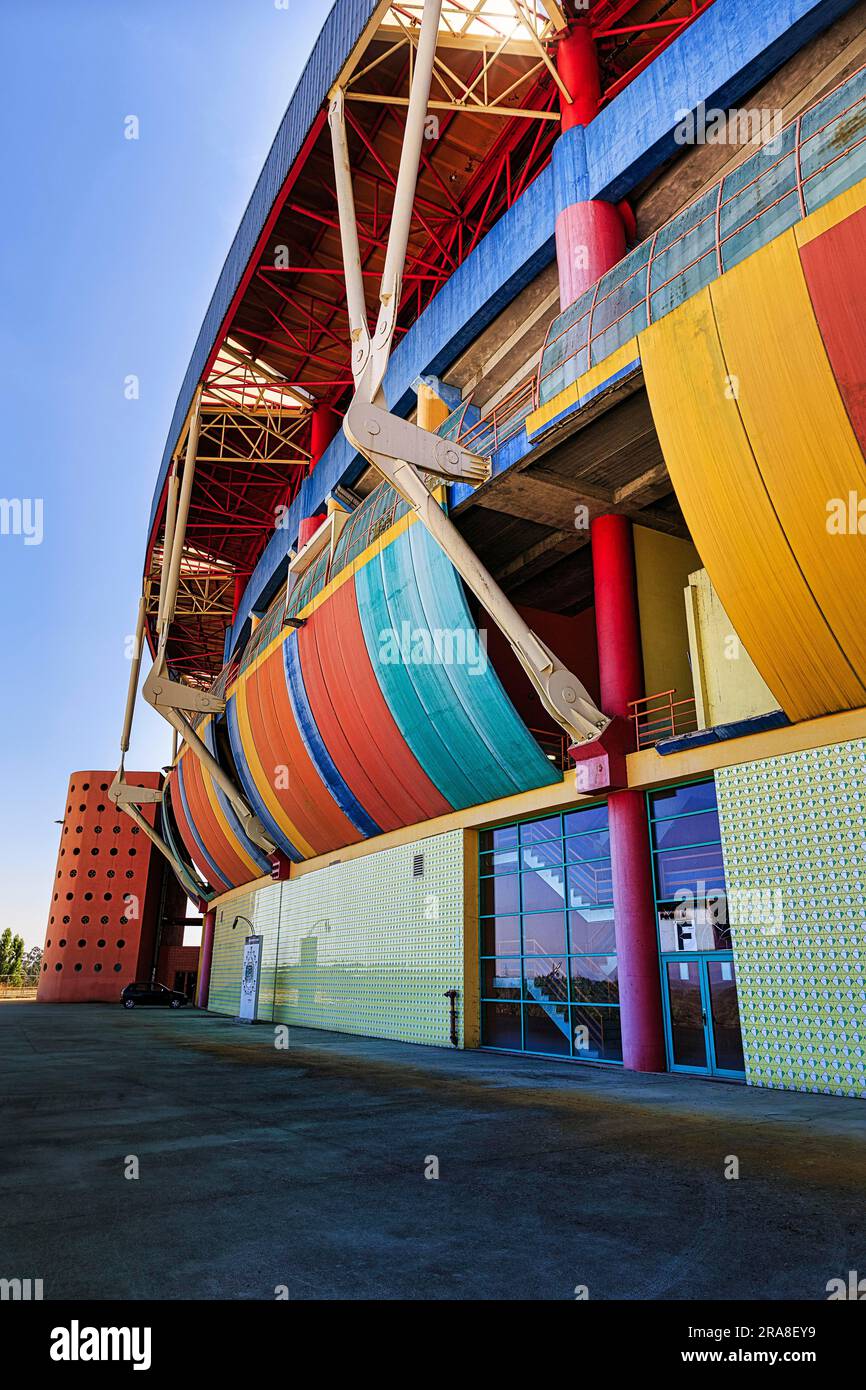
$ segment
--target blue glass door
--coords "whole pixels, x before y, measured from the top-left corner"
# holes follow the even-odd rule
[[[710,954],[669,957],[664,960],[664,995],[669,1064],[672,1070],[740,1079],[745,1074],[734,964],[731,953],[715,952]]]

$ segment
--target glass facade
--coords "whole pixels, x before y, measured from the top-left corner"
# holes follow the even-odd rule
[[[480,931],[482,1046],[582,1060],[622,1062],[607,806],[602,804],[483,832],[480,841]]]

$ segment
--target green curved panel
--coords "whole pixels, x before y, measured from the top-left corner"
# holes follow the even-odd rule
[[[431,779],[455,808],[491,801],[533,787],[556,782],[560,778],[524,727],[484,654],[478,659],[477,634],[460,580],[442,551],[418,524],[400,536],[358,572],[356,582],[364,634],[374,671],[402,734]],[[382,659],[388,650],[388,633],[400,647],[400,659]]]
[[[414,525],[407,532],[418,595],[426,624],[433,631],[450,628],[467,637],[467,659],[447,662],[439,668],[452,687],[453,692],[475,734],[473,741],[476,755],[487,776],[500,782],[504,778],[510,792],[560,781],[560,776],[552,767],[513,706],[489,660],[467,602],[462,584],[446,555],[422,526]]]
[[[434,723],[414,684],[411,667],[400,660],[383,660],[383,652],[390,633],[400,641],[402,620],[407,616],[405,600],[401,600],[401,591],[406,585],[405,566],[394,574],[392,561],[387,576],[383,566],[383,556],[394,550],[398,542],[394,542],[358,571],[355,577],[358,605],[364,636],[373,670],[395,721],[410,749],[432,781],[453,808],[461,808],[484,799],[475,793],[471,782],[450,750],[442,716]],[[448,711],[448,724],[453,723],[453,711]]]

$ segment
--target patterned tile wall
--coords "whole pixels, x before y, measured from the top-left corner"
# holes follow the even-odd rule
[[[860,1096],[866,1095],[866,741],[856,741],[717,771],[716,779],[748,1081],[753,1085]]]
[[[211,1010],[232,1015],[238,1013],[243,940],[251,928],[243,921],[232,927],[236,915],[247,917],[264,939],[258,1015],[264,1020],[449,1047],[449,1003],[443,992],[451,987],[463,992],[463,832],[455,831],[317,870],[294,881],[268,886],[218,909],[209,1003]],[[415,877],[415,856],[423,856],[422,872]],[[458,1011],[462,1046],[462,1007]]]

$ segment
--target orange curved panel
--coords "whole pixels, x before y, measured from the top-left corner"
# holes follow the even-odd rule
[[[175,768],[173,790],[178,793],[172,796],[172,809],[179,832],[192,862],[206,881],[217,891],[226,891],[230,885],[219,876],[216,865],[212,859],[203,849],[203,845],[190,819],[192,812],[187,810],[186,789],[182,755]]]
[[[316,612],[298,636],[303,679],[316,723],[330,753],[354,795],[385,832],[430,817],[411,790],[412,770],[404,786],[397,771],[406,769],[408,760],[415,762],[386,707],[370,667],[369,657],[355,607],[355,624],[351,624],[351,604],[347,606],[346,596],[352,599],[354,583],[342,585]],[[368,709],[359,704],[357,682],[361,681],[367,691],[375,684],[379,699]],[[394,735],[383,750],[378,744],[390,732]],[[426,776],[416,762],[416,777],[427,783]],[[351,677],[344,662],[347,654],[351,664]],[[450,809],[442,798],[438,798],[444,810]]]
[[[728,365],[722,350],[709,288],[705,288],[639,336],[646,386],[659,439],[689,530],[727,614],[761,675],[791,720],[799,720],[864,703],[866,692],[845,657],[802,572],[758,470],[736,397],[735,365]]]
[[[289,699],[284,670],[282,647],[278,646],[257,669],[247,688],[253,685],[258,705],[258,721],[250,708],[251,727],[262,762],[269,758],[271,768],[284,765],[288,768],[288,786],[275,788],[277,798],[317,855],[337,846],[355,842],[360,838],[357,830],[334,802],[311,760],[297,727]]]
[[[317,854],[327,848],[312,799],[306,786],[304,759],[306,750],[294,746],[294,725],[290,721],[286,729],[281,731],[278,727],[270,689],[270,667],[279,654],[278,650],[260,663],[244,682],[247,715],[254,750],[270,792],[288,822],[299,831],[304,843],[302,847],[309,856]],[[276,775],[276,768],[286,767],[286,786]]]
[[[245,864],[227,839],[209,795],[205,780],[206,774],[194,754],[187,752],[183,759],[184,787],[190,814],[208,852],[220,874],[232,886],[237,886],[257,876],[257,871]]]
[[[319,657],[326,686],[341,728],[349,734],[354,753],[369,779],[377,784],[393,809],[397,825],[408,825],[448,813],[453,808],[428,776],[403,737],[386,702],[372,667],[358,609],[354,580],[339,587],[316,614]]]
[[[866,496],[866,464],[838,389],[814,315],[793,231],[789,230],[713,283],[710,293],[727,370],[738,382],[737,403],[760,476],[806,583],[861,686],[858,703],[866,696],[866,625],[852,595],[860,590],[866,570],[866,535],[836,534],[827,511],[834,498],[848,500],[849,490]]]
[[[281,740],[277,747],[285,747],[287,740],[291,741],[292,755],[290,765],[290,776],[299,775],[300,785],[297,792],[305,797],[318,829],[318,836],[324,850],[356,842],[362,837],[357,828],[337,804],[310,756],[297,724],[288,691],[283,650],[281,645],[274,654],[275,659],[269,662],[266,689],[269,693],[276,722],[275,726]]]

